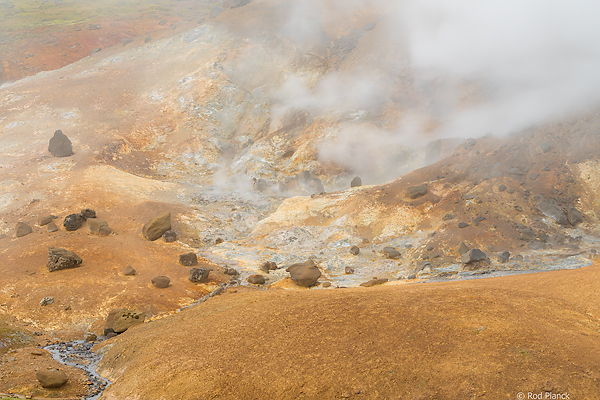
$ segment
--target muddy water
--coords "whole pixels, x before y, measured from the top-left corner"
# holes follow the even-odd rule
[[[79,368],[85,371],[88,377],[90,383],[89,390],[86,400],[97,400],[103,391],[111,382],[96,373],[96,369],[98,364],[102,357],[91,350],[96,342],[73,341],[71,342],[61,343],[44,347],[44,349],[48,350],[54,359],[62,364]]]

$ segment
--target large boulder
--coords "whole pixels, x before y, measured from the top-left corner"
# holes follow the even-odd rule
[[[18,222],[16,225],[15,229],[15,233],[16,237],[22,237],[32,233],[32,228],[27,224],[23,222]]]
[[[158,288],[166,288],[169,286],[170,282],[170,278],[169,278],[165,276],[156,276],[156,277],[151,280],[153,281],[151,281],[154,286]]]
[[[78,267],[82,263],[82,259],[74,253],[65,249],[61,248],[53,247],[49,247],[48,252],[47,268],[51,272],[59,270]]]
[[[118,311],[114,315],[112,328],[115,333],[121,333],[125,331],[132,326],[136,324],[143,323],[147,315],[143,312],[134,311],[123,309]]]
[[[362,181],[360,177],[356,176],[357,177],[354,177],[350,184],[350,187],[358,187],[362,186]]]
[[[71,141],[69,139],[61,130],[54,131],[54,136],[49,140],[49,144],[48,151],[55,157],[65,157],[69,156],[73,154]]]
[[[420,185],[409,187],[405,190],[405,194],[408,198],[413,199],[423,196],[427,193],[427,185],[425,184],[421,184],[423,185]]]
[[[563,225],[568,225],[569,223],[567,216],[563,211],[558,205],[556,201],[552,199],[544,199],[539,202],[536,205],[539,211],[546,216],[555,220],[558,224]]]
[[[76,213],[78,214],[71,214],[66,217],[63,223],[63,225],[67,231],[74,231],[78,229],[82,225],[85,220],[85,218],[82,214]]]
[[[168,211],[151,219],[143,226],[142,233],[145,238],[150,241],[154,241],[161,237],[166,231],[171,230],[171,213]]]
[[[475,248],[461,255],[461,262],[464,264],[468,264],[487,259],[486,258],[486,254],[479,249]]]
[[[96,218],[87,218],[87,228],[89,233],[101,236],[107,236],[112,233],[112,229],[108,225],[107,221]]]
[[[64,385],[68,381],[68,377],[63,371],[52,369],[44,369],[36,371],[36,378],[40,383],[42,387],[47,388],[58,388]]]
[[[321,273],[316,264],[311,260],[306,261],[308,262],[292,264],[285,270],[290,273],[290,276],[293,281],[300,286],[309,287],[315,285],[317,281],[320,277]]]
[[[247,278],[247,282],[251,284],[262,285],[266,282],[265,278],[263,275],[257,274],[253,274],[255,275],[252,275]]]
[[[204,283],[208,281],[209,274],[210,272],[211,271],[206,268],[202,267],[198,267],[196,268],[192,268],[190,269],[189,280],[192,282]]]

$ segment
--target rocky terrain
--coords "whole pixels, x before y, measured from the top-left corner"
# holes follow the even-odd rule
[[[432,114],[439,92],[419,82],[406,49],[388,52],[393,6],[385,2],[341,4],[330,0],[306,9],[290,1],[220,1],[115,4],[101,11],[83,1],[82,15],[67,18],[70,2],[45,2],[36,12],[56,13],[52,24],[20,25],[25,17],[38,18],[28,5],[2,4],[13,40],[2,43],[4,85],[0,86],[0,315],[2,319],[0,392],[25,396],[79,398],[90,392],[84,372],[61,366],[38,346],[96,337],[110,337],[96,348],[104,355],[99,372],[113,382],[100,399],[219,398],[512,398],[520,391],[567,391],[577,398],[592,398],[599,388],[593,366],[597,359],[597,274],[600,114],[593,108],[500,135],[452,136],[438,134],[443,121]],[[58,389],[41,387],[34,374],[42,368],[64,368],[70,380]],[[461,105],[485,102],[485,97],[466,82],[458,82]],[[417,136],[399,128],[415,118],[422,122]],[[71,41],[85,43],[75,55],[61,56]],[[51,31],[57,46],[43,42]]]

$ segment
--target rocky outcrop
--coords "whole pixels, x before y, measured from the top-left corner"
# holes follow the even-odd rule
[[[72,144],[68,137],[60,130],[54,131],[54,136],[49,140],[49,144],[48,151],[55,157],[65,157],[69,156],[73,154],[72,148]]]
[[[320,271],[316,265],[313,260],[309,260],[303,263],[298,263],[290,265],[286,270],[290,275],[291,279],[299,286],[310,287],[316,284],[321,275]]]
[[[44,369],[36,371],[36,377],[42,387],[47,388],[58,388],[64,385],[68,380],[68,376],[62,371],[54,369]]]
[[[82,263],[82,259],[74,253],[65,249],[61,248],[53,247],[48,247],[48,254],[47,267],[50,272],[65,269],[78,267]]]
[[[85,220],[85,218],[82,214],[76,213],[78,214],[71,214],[66,217],[63,223],[63,225],[67,231],[74,231],[78,229],[82,225]]]
[[[142,233],[145,238],[150,241],[154,241],[161,237],[164,233],[171,229],[171,213],[168,211],[160,215],[150,219],[144,226],[142,230]]]
[[[132,326],[136,324],[143,323],[147,315],[143,312],[134,311],[123,309],[116,312],[114,316],[112,328],[115,333],[121,333],[125,331]]]
[[[192,252],[191,252],[179,255],[179,263],[184,266],[193,266],[198,265],[198,261],[196,253]]]
[[[169,278],[165,276],[156,276],[156,277],[151,280],[153,281],[151,281],[154,286],[158,288],[166,288],[169,286],[170,282],[170,278]]]
[[[107,236],[112,233],[112,229],[108,225],[107,221],[96,218],[87,218],[87,228],[89,233],[101,236]]]
[[[15,233],[16,237],[22,237],[32,233],[32,228],[27,224],[23,222],[18,222],[16,225],[15,229]]]
[[[191,268],[190,271],[189,277],[189,281],[196,283],[204,283],[208,281],[210,270],[206,268],[202,267],[198,267],[196,268]]]

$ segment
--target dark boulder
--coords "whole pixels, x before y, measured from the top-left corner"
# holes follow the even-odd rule
[[[32,233],[32,229],[27,223],[21,222],[16,223],[15,232],[16,237],[22,237]]]
[[[478,249],[475,248],[468,251],[468,252],[461,255],[461,262],[464,264],[468,264],[487,259],[485,253]]]
[[[67,231],[74,231],[81,227],[85,219],[82,214],[71,214],[64,218],[65,219],[63,223],[63,225]]]
[[[300,286],[309,287],[315,285],[317,281],[320,277],[321,273],[316,265],[313,260],[309,260],[303,263],[297,263],[291,265],[285,270],[290,273],[290,276],[293,281]]]
[[[42,369],[37,371],[36,372],[36,377],[39,382],[43,388],[58,388],[63,386],[69,379],[67,375],[62,371],[54,369]]]
[[[57,270],[59,270],[78,267],[82,263],[82,259],[74,253],[65,249],[61,248],[53,247],[48,247],[48,254],[47,267],[50,273]]]
[[[206,268],[202,267],[199,267],[195,268],[191,268],[190,270],[189,277],[189,281],[194,282],[200,283],[204,283],[208,281],[210,270]]]
[[[49,144],[48,151],[55,157],[63,157],[70,156],[73,154],[71,141],[69,139],[61,130],[56,130],[54,136],[49,140]]]
[[[250,276],[246,279],[248,283],[253,284],[259,285],[263,285],[265,282],[266,281],[264,276],[259,274],[255,274]]]
[[[170,279],[168,277],[164,276],[156,276],[156,277],[151,280],[153,281],[151,281],[154,286],[158,288],[166,288],[168,287],[170,283]]]
[[[465,241],[461,241],[461,242],[458,247],[457,251],[459,255],[461,255],[469,251],[470,250],[468,246],[463,242]]]
[[[350,187],[357,187],[362,186],[362,182],[361,178],[357,176],[358,177],[353,178],[353,179],[350,184]]]
[[[144,226],[142,230],[142,234],[147,240],[152,241],[156,240],[162,236],[166,231],[171,230],[171,213],[168,211],[160,215],[150,219]]]
[[[411,199],[415,199],[425,195],[427,192],[427,185],[425,184],[421,184],[423,185],[420,185],[409,187],[405,190],[405,196]]]
[[[459,227],[457,228],[465,228],[469,226],[469,224],[465,222],[459,222],[457,226]]]
[[[500,184],[498,187],[498,191],[502,192],[506,190],[507,188],[507,186],[503,184]]]
[[[552,199],[544,199],[539,202],[536,205],[539,211],[546,216],[555,220],[558,224],[563,225],[568,225],[569,223],[567,216],[558,205],[556,201]]]
[[[191,252],[179,255],[179,262],[181,265],[188,266],[193,266],[198,265],[198,261],[196,253],[192,252]]]

